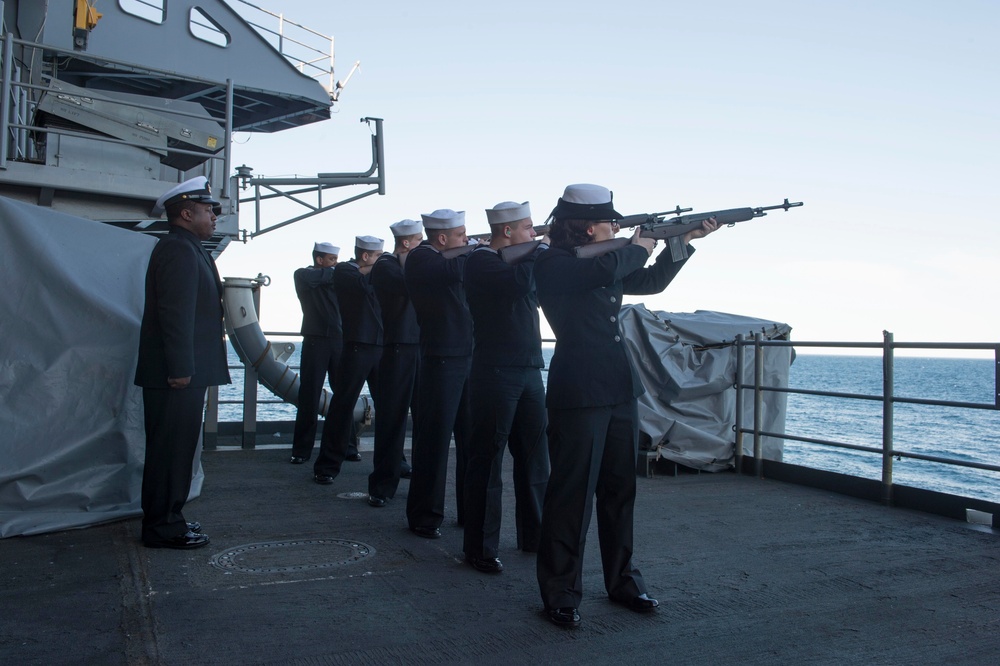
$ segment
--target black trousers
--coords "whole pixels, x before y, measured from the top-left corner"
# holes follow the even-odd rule
[[[343,348],[342,340],[317,336],[303,336],[299,376],[300,383],[297,401],[297,410],[293,437],[292,456],[310,459],[316,439],[318,408],[324,382],[328,380],[332,392],[338,373],[338,368]]]
[[[413,470],[407,500],[407,517],[410,528],[424,527],[437,528],[443,523],[448,460],[451,439],[453,432],[456,444],[456,459],[455,472],[457,513],[459,525],[464,522],[464,493],[463,488],[466,471],[467,444],[470,434],[471,419],[468,397],[468,379],[471,360],[469,356],[448,357],[438,356],[421,356],[418,375],[416,427],[411,458]]]
[[[141,500],[143,512],[142,539],[147,542],[167,540],[185,534],[187,529],[182,510],[190,491],[193,463],[202,425],[206,387],[178,389],[143,389],[144,419],[146,441]]]
[[[345,342],[328,417],[322,434],[320,450],[314,465],[314,474],[337,476],[348,453],[354,434],[354,410],[366,380],[374,403],[378,408],[378,366],[382,351],[382,346],[352,342]]]
[[[375,416],[373,470],[368,479],[368,491],[370,495],[385,498],[393,497],[399,485],[408,414],[413,394],[419,360],[419,344],[393,344],[383,347],[378,372],[378,383],[379,389],[378,410]]]
[[[502,463],[505,446],[509,448],[514,463],[513,478],[516,504],[515,515],[518,548],[530,552],[537,551],[540,538],[542,508],[549,471],[549,457],[545,433],[546,421],[544,388],[539,367],[507,367],[478,364],[474,360],[470,376],[470,403],[473,421],[465,483],[465,515],[464,552],[471,556],[491,558],[498,556],[502,509]]]
[[[543,602],[546,608],[579,607],[582,596],[582,570],[584,546],[596,495],[598,533],[606,591],[611,599],[626,600],[646,592],[644,581],[632,562],[633,540],[633,514],[636,490],[636,463],[638,440],[637,402],[633,399],[628,402],[612,406],[575,409],[549,409],[549,448],[552,467],[543,507],[542,530],[537,562],[537,577]]]

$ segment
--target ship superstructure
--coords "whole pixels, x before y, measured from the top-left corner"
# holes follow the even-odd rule
[[[238,194],[241,188],[267,186],[265,197],[281,197],[281,187],[295,187],[297,194],[345,185],[375,184],[374,193],[385,193],[380,171],[381,149],[378,120],[373,146],[372,168],[362,173],[273,184],[252,177],[250,168],[234,166],[230,142],[234,132],[275,132],[328,119],[343,85],[334,78],[333,40],[242,0],[45,0],[0,0],[3,39],[0,66],[0,196],[124,227],[154,233],[165,229],[165,222],[151,215],[152,202],[172,185],[197,175],[206,175],[224,206],[209,248],[218,255],[233,238],[261,233],[260,220],[250,232],[240,233]]]

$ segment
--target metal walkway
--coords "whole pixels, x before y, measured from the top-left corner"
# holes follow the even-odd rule
[[[595,529],[588,536],[581,629],[563,631],[542,616],[532,556],[514,551],[513,502],[508,455],[501,556],[506,568],[498,577],[480,574],[462,562],[461,529],[454,524],[454,486],[449,487],[443,539],[426,541],[407,532],[404,514],[407,480],[388,507],[374,510],[363,500],[371,458],[369,441],[362,463],[348,463],[333,487],[313,484],[310,465],[289,466],[287,449],[207,451],[203,496],[187,505],[187,518],[201,521],[213,539],[209,547],[190,552],[143,549],[138,541],[138,519],[78,530],[0,542],[0,664],[485,664],[564,663],[695,664],[994,663],[1000,648],[1000,546],[996,530],[784,483],[722,473],[638,478],[636,560],[661,608],[656,614],[641,617],[606,601]]]

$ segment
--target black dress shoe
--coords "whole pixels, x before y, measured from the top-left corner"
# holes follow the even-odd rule
[[[290,464],[302,464],[308,461],[308,458],[304,457],[295,456],[291,456],[289,460]]]
[[[187,533],[170,539],[153,541],[144,541],[145,546],[151,548],[190,549],[198,548],[207,545],[210,541],[209,535],[188,531]]]
[[[655,610],[659,605],[657,600],[649,597],[646,593],[628,599],[620,600],[613,600],[618,604],[623,605],[635,612],[645,613]]]
[[[413,533],[421,537],[431,539],[436,539],[441,537],[441,533],[438,528],[432,527],[419,526],[410,528]]]
[[[580,625],[581,619],[577,609],[572,607],[560,607],[562,608],[547,609],[546,613],[549,620],[560,627],[569,628],[575,628]]]
[[[503,572],[503,566],[501,562],[498,558],[485,558],[466,555],[466,560],[470,565],[478,571],[485,573],[497,574]]]
[[[385,507],[387,503],[387,499],[385,498],[373,495],[369,495],[367,501],[370,506],[377,508]]]
[[[186,523],[187,530],[190,532],[199,533],[201,532],[202,527],[200,523],[196,521]]]
[[[334,480],[334,476],[325,474],[315,474],[314,479],[315,483],[322,485],[328,485],[333,484]]]
[[[347,461],[356,462],[360,462],[362,459],[361,453],[356,452],[355,453],[347,455],[345,459]]]

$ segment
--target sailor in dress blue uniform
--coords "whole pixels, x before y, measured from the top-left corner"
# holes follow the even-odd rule
[[[639,236],[638,228],[630,245],[594,258],[577,258],[573,247],[612,238],[620,215],[613,208],[611,191],[595,184],[569,185],[552,214],[551,247],[536,260],[535,273],[539,302],[557,340],[548,377],[546,402],[549,420],[549,447],[552,469],[543,506],[542,533],[537,562],[537,577],[548,618],[559,626],[574,627],[580,624],[578,609],[582,596],[582,564],[584,544],[596,495],[598,531],[606,591],[611,600],[639,612],[654,610],[659,603],[648,597],[645,582],[632,560],[638,431],[637,398],[644,391],[626,348],[618,320],[623,294],[653,294],[664,290],[687,260],[673,262],[666,247],[651,267],[644,267],[656,243]],[[716,224],[712,220],[683,238],[685,243],[714,231]]]

